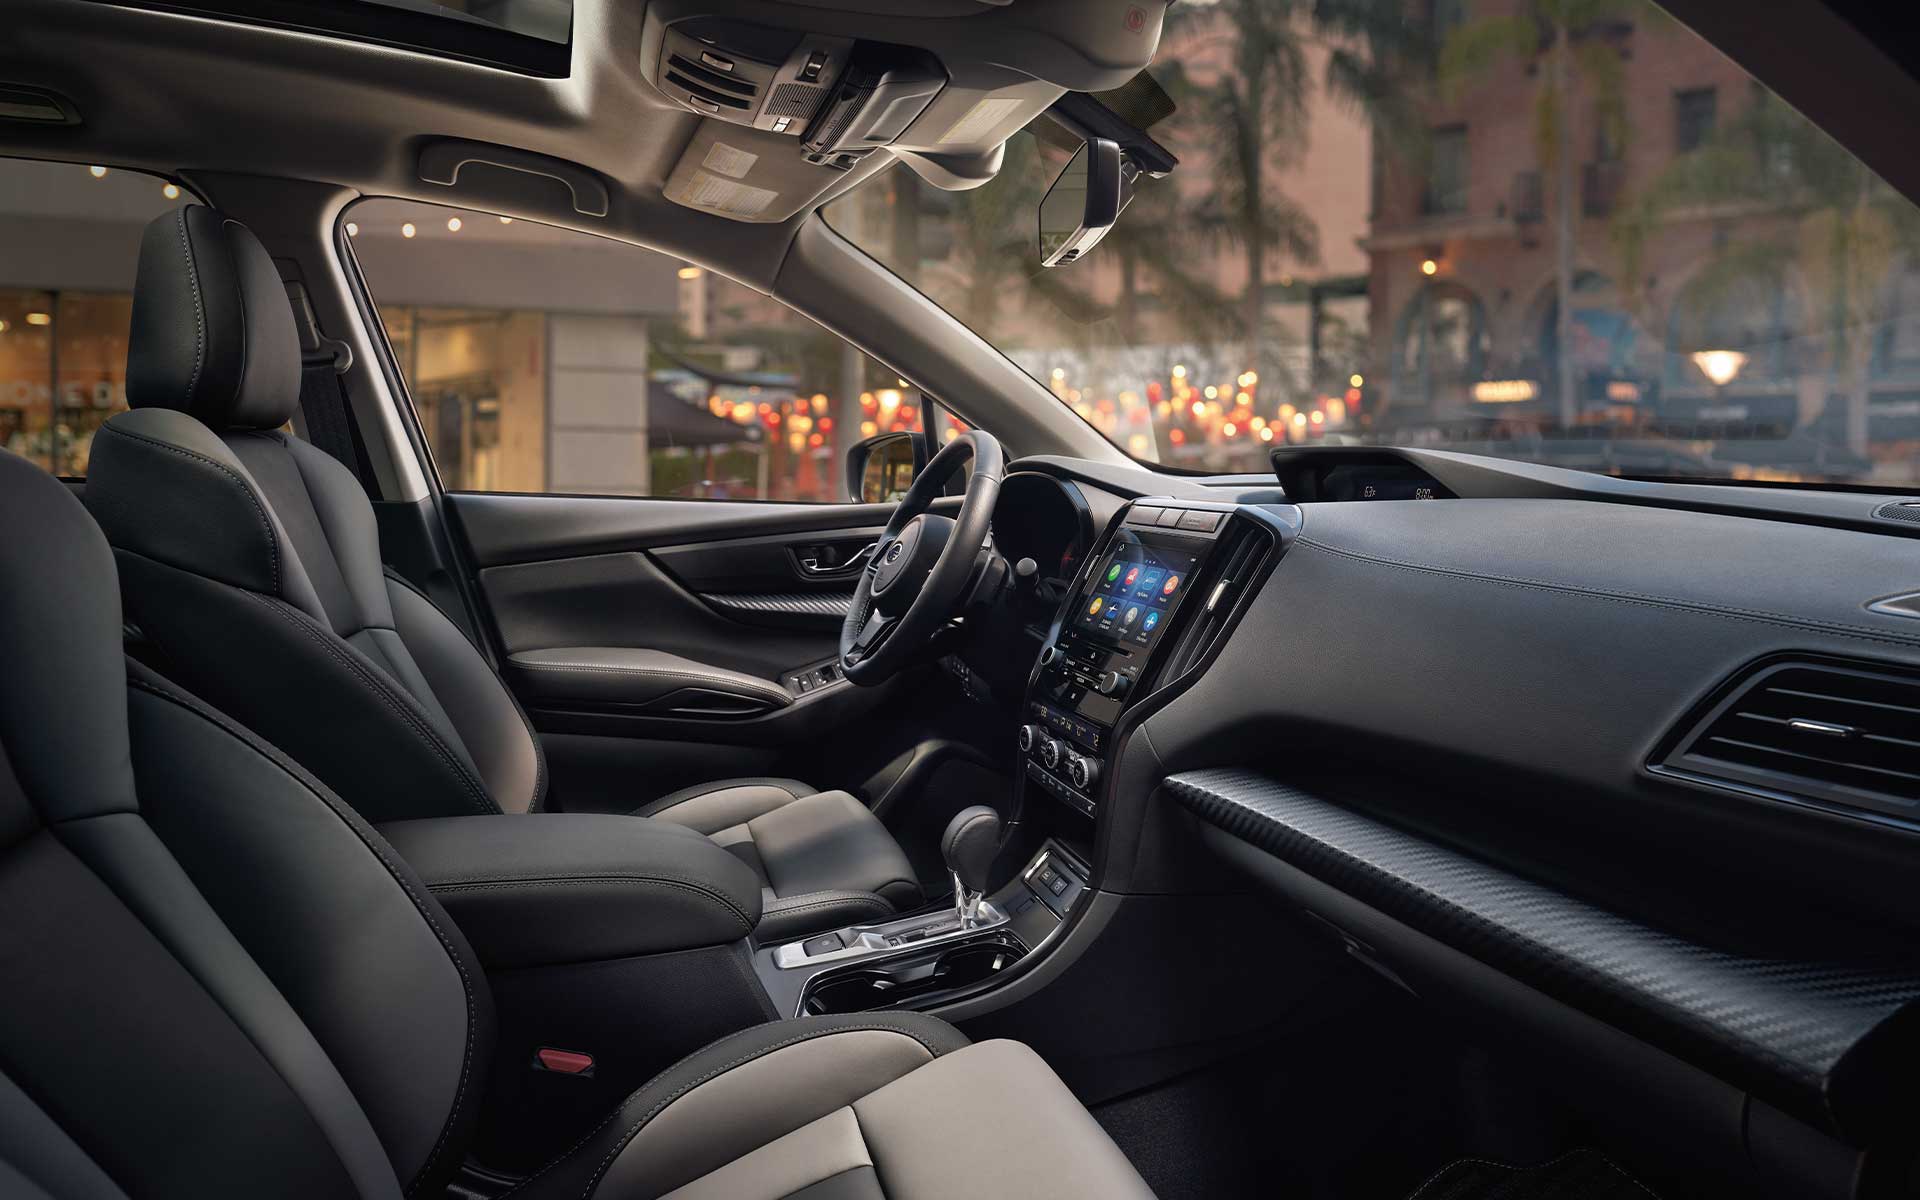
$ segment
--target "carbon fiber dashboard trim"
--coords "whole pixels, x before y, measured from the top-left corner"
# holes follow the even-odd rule
[[[707,593],[701,597],[714,607],[727,611],[773,614],[789,616],[814,616],[844,619],[851,606],[851,595],[789,594],[751,594]]]
[[[1880,1125],[1890,1101],[1913,1098],[1914,999],[1920,998],[1920,973],[1738,956],[1672,936],[1245,769],[1209,769],[1173,775],[1164,785],[1184,806],[1206,821],[1419,931],[1559,999],[1699,1065],[1807,1119],[1848,1136]]]

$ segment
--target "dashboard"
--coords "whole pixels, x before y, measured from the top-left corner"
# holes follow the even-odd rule
[[[1689,1130],[1702,1154],[1744,1160],[1750,1149],[1738,1113],[1761,1112],[1810,1146],[1874,1146],[1920,1096],[1908,1069],[1920,1051],[1920,898],[1909,885],[1920,855],[1920,624],[1895,601],[1915,594],[1920,548],[1898,497],[1644,482],[1440,452],[1347,449],[1276,459],[1276,478],[1193,479],[1029,459],[1023,473],[1055,475],[1052,488],[1023,482],[996,515],[996,535],[1077,565],[1060,597],[1020,712],[1022,786],[1072,815],[1102,894],[1218,894],[1227,871],[1316,918],[1305,924],[1420,996],[1445,997],[1538,1040],[1582,1087],[1617,1074],[1642,1093],[1653,1062],[1692,1072],[1673,1093],[1711,1099],[1646,1109],[1647,1120]],[[1110,518],[1081,544],[1058,518],[1067,488]],[[1187,543],[1178,526],[1193,509],[1222,514],[1217,535]],[[1233,558],[1248,530],[1267,538],[1248,567]],[[1851,1194],[1795,1175],[1798,1196]]]

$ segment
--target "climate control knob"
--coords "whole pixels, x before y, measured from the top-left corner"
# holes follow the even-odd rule
[[[1076,754],[1068,755],[1067,776],[1070,783],[1084,793],[1090,793],[1100,774],[1100,765],[1098,761]]]
[[[1132,682],[1131,677],[1120,672],[1108,671],[1100,674],[1096,683],[1096,690],[1105,696],[1118,697],[1124,694]]]
[[[1067,755],[1066,747],[1058,740],[1047,736],[1040,741],[1038,753],[1041,763],[1049,769],[1058,769]]]
[[[1050,644],[1043,648],[1039,656],[1039,664],[1043,667],[1050,665],[1060,657],[1060,652],[1055,646]]]
[[[1024,724],[1019,727],[1017,735],[1018,748],[1024,753],[1032,753],[1044,735],[1044,731],[1040,726],[1033,724]]]

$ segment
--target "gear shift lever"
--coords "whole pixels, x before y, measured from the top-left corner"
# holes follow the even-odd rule
[[[974,806],[957,813],[947,827],[941,842],[942,854],[955,884],[955,902],[962,929],[971,927],[977,919],[991,864],[998,850],[1001,836],[1001,819],[993,809],[985,806]]]

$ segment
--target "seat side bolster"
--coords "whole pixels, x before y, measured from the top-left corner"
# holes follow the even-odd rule
[[[966,1039],[945,1022],[922,1014],[892,1013],[779,1021],[740,1032],[696,1052],[640,1088],[578,1145],[509,1194],[521,1200],[578,1200],[583,1196],[658,1197],[814,1121],[967,1044]]]

